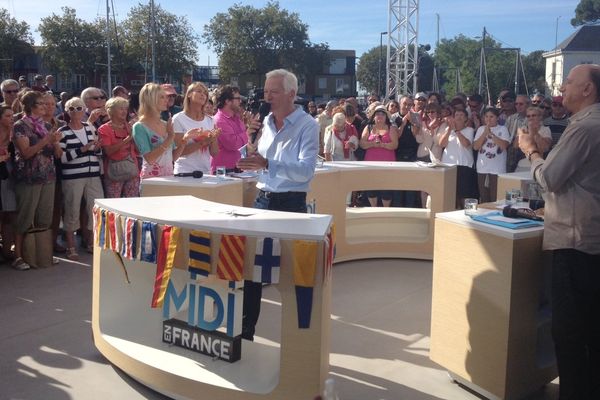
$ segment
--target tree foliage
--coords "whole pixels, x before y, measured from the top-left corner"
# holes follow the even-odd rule
[[[366,52],[359,58],[359,62],[357,67],[356,78],[362,89],[366,90],[369,93],[377,93],[379,88],[384,93],[385,89],[386,69],[387,55],[387,46],[376,46]]]
[[[592,23],[600,20],[600,0],[580,0],[580,1],[575,10],[575,17],[571,21],[572,26],[577,26],[582,25],[588,23]]]
[[[324,55],[327,45],[311,43],[308,36],[308,26],[301,21],[298,14],[289,12],[280,8],[279,2],[268,2],[264,8],[258,9],[251,6],[245,6],[237,4],[229,8],[227,13],[217,13],[204,28],[203,39],[219,55],[219,73],[222,80],[227,81],[233,77],[249,73],[261,75],[275,68],[287,68],[298,74],[320,71],[323,69]]]
[[[200,39],[194,31],[186,17],[180,17],[168,12],[155,4],[154,11],[156,33],[155,38],[156,70],[157,76],[166,81],[174,76],[179,77],[185,72],[189,72],[198,57],[196,43]],[[139,3],[130,10],[127,18],[122,24],[122,33],[124,52],[124,56],[129,63],[136,62],[138,66],[151,66],[151,27],[150,20],[151,10],[148,4]]]
[[[53,14],[42,19],[38,28],[44,49],[44,61],[49,68],[61,73],[87,73],[95,69],[95,64],[102,61],[102,50],[104,46],[104,39],[103,32],[93,23],[87,22],[77,17],[75,9],[67,7],[62,7],[62,15]]]
[[[542,50],[537,50],[525,55],[522,59],[524,72],[527,80],[527,84],[530,94],[537,92],[541,93],[545,93],[546,86],[545,75],[545,67],[546,69],[545,61],[542,55],[544,51]]]
[[[0,59],[14,59],[20,55],[32,52],[33,38],[31,34],[29,25],[24,21],[18,21],[14,18],[10,16],[10,14],[6,9],[0,8]]]
[[[451,95],[457,92],[456,77],[457,69],[459,69],[463,92],[471,93],[478,92],[481,48],[481,42],[462,35],[460,35],[452,39],[442,39],[439,46],[436,50],[435,58],[442,80],[440,85],[445,93]],[[508,88],[514,92],[516,61],[516,51],[503,49],[500,44],[487,37],[485,45],[486,49],[485,63],[488,77],[482,76],[484,87],[487,81],[491,97],[495,98],[501,89]],[[527,76],[528,83],[536,82],[540,76]],[[525,93],[525,87],[520,85],[517,91]],[[540,71],[532,67],[528,71]],[[519,72],[519,81],[522,82],[521,72]]]
[[[381,91],[381,96],[385,95],[386,85],[387,51],[387,46],[377,46],[362,54],[360,58],[357,70],[357,80],[362,88],[369,93],[376,93],[379,87]],[[433,61],[431,57],[422,46],[419,46],[418,58],[419,58],[418,84],[417,86],[419,91],[431,89]],[[380,58],[381,60],[381,77],[379,73]],[[381,80],[378,85],[379,75]]]

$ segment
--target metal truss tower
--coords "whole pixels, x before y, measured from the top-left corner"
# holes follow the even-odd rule
[[[418,50],[418,32],[419,10],[419,0],[389,0],[388,19],[388,38],[387,53],[386,76],[386,99],[392,96],[396,99],[399,95],[410,94],[415,94],[417,90]]]

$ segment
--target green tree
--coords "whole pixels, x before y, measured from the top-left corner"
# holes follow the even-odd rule
[[[442,39],[435,53],[435,59],[441,80],[440,86],[447,95],[452,95],[461,89],[466,93],[478,92],[481,48],[481,42],[467,37],[462,34],[452,39]],[[487,38],[485,43],[486,55],[487,80],[483,76],[484,82],[489,82],[489,92],[493,99],[501,89],[507,87],[514,90],[514,76],[516,57],[515,53],[502,50],[500,44],[491,39]],[[462,88],[456,88],[456,76],[458,70],[460,74]]]
[[[44,61],[49,68],[63,74],[80,73],[86,74],[94,70],[96,63],[101,62],[104,45],[104,40],[103,32],[93,23],[87,22],[77,17],[75,8],[62,7],[63,14],[59,16],[53,13],[51,16],[43,18],[38,28],[42,41]]]
[[[31,34],[29,25],[23,21],[18,21],[14,18],[10,16],[10,14],[6,9],[0,8],[0,59],[3,59],[0,63],[0,71],[8,70],[12,73],[12,65],[19,56],[33,52],[33,38]]]
[[[387,46],[376,46],[361,55],[357,68],[356,77],[362,89],[366,90],[369,93],[377,93],[378,89],[382,92],[378,95],[384,95],[385,88],[387,53]]]
[[[276,68],[287,68],[298,74],[308,74],[323,70],[324,56],[327,45],[311,43],[308,36],[308,26],[301,21],[297,13],[293,13],[280,9],[279,2],[270,2],[262,9],[237,4],[229,8],[227,13],[217,13],[204,28],[203,39],[219,55],[219,73],[222,80],[227,81],[234,77],[249,73],[259,75],[259,79],[264,73]]]
[[[546,88],[545,73],[545,61],[542,55],[544,51],[542,50],[536,50],[522,57],[523,68],[527,82],[528,89],[530,94],[535,92],[544,93]],[[523,89],[521,93],[525,93]]]
[[[198,57],[196,44],[200,37],[192,29],[190,23],[186,17],[180,17],[166,11],[159,5],[154,6],[156,68],[157,78],[166,81],[190,71]],[[123,41],[125,64],[135,62],[139,66],[151,68],[151,40],[150,5],[140,3],[130,10],[127,19],[122,23]]]
[[[575,18],[571,19],[572,26],[577,26],[582,25],[588,23],[592,23],[600,20],[600,0],[580,0],[580,1],[575,10]]]
[[[386,83],[387,46],[377,46],[364,53],[359,59],[359,64],[357,70],[357,80],[362,88],[369,93],[376,93],[379,87],[381,91],[380,96],[385,96]],[[419,46],[418,59],[419,57],[418,86],[419,91],[431,89],[433,65],[433,61],[431,57],[427,52],[429,46]],[[381,77],[379,73],[380,58],[381,60]],[[381,80],[378,85],[379,76]]]

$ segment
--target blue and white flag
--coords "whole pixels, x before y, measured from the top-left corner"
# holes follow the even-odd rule
[[[253,271],[253,282],[272,283],[279,283],[280,266],[281,256],[281,251],[279,239],[275,238],[257,238],[256,245],[256,252]]]
[[[142,222],[141,241],[141,249],[140,260],[151,263],[155,263],[158,261],[156,259],[158,243],[157,238],[157,224],[150,222]]]

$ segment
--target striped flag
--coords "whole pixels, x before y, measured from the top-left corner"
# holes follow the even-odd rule
[[[335,228],[333,224],[332,224],[328,233],[326,236],[324,246],[324,268],[323,281],[325,281],[329,276],[331,272],[333,263],[335,256]]]
[[[194,230],[192,230],[189,235],[189,265],[188,270],[192,273],[208,276],[211,271],[211,245],[210,232]]]
[[[130,260],[136,259],[137,252],[138,234],[138,224],[136,219],[129,217],[128,216],[125,220],[122,251],[122,256]]]
[[[241,281],[243,278],[243,268],[246,236],[228,235],[222,235],[219,250],[219,256],[217,266],[217,274],[219,278],[231,281]]]
[[[169,282],[177,248],[178,238],[180,228],[166,225],[162,227],[160,245],[158,246],[157,265],[154,287],[151,306],[153,308],[161,307],[163,305],[165,293]]]
[[[304,241],[298,240],[293,242],[293,267],[297,306],[298,328],[305,329],[310,327],[313,297],[313,288],[315,283],[318,243],[311,241]]]
[[[98,209],[97,216],[97,223],[95,227],[95,241],[97,246],[104,249],[106,248],[106,210],[102,209]]]
[[[279,283],[280,264],[281,254],[281,249],[279,239],[275,238],[257,238],[256,245],[256,252],[253,273],[253,282],[272,283]]]
[[[107,246],[109,250],[116,251],[116,235],[117,237],[116,228],[116,213],[109,211],[107,213],[107,223],[108,237]]]
[[[142,222],[141,239],[141,249],[140,260],[145,261],[151,263],[156,263],[156,256],[158,243],[157,242],[157,224],[152,222]]]

